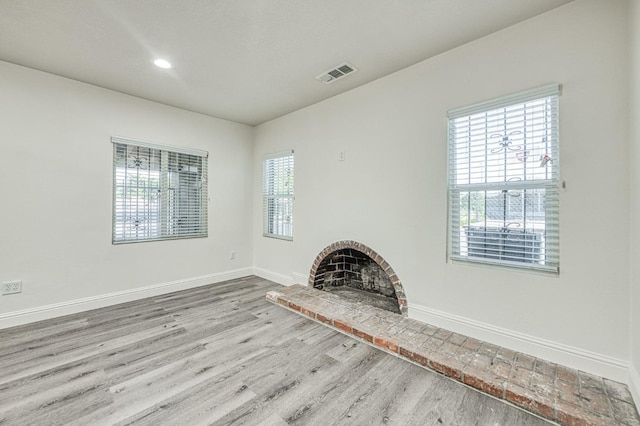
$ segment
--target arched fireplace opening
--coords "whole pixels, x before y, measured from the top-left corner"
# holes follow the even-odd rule
[[[365,245],[352,241],[340,241],[327,247],[317,256],[310,273],[309,285],[321,290],[332,292],[350,300],[354,300],[407,316],[407,303],[403,288],[396,274],[387,262],[377,253]]]

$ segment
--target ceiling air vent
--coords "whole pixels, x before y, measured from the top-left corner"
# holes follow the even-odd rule
[[[339,65],[332,69],[325,72],[315,77],[319,80],[327,84],[331,83],[347,75],[357,71],[357,68],[347,62]]]

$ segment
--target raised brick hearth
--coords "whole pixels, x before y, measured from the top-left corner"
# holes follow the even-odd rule
[[[455,380],[541,416],[565,425],[595,425],[640,426],[640,418],[626,385],[527,355],[411,319],[401,315],[358,302],[345,299],[332,293],[298,285],[267,293],[267,300],[361,340],[404,359],[447,376]]]

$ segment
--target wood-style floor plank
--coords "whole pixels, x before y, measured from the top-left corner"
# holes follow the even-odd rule
[[[0,331],[0,425],[364,425],[543,425],[549,423],[525,412],[383,352],[265,301],[265,292],[279,288],[277,284],[255,277],[239,279]]]

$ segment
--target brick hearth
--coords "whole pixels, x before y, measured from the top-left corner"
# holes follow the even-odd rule
[[[334,294],[299,285],[295,285],[267,293],[268,300],[421,366],[445,375],[485,393],[504,400],[543,417],[568,425],[615,425],[640,426],[640,418],[626,385],[498,346],[411,319],[404,316],[357,302],[345,300]]]

